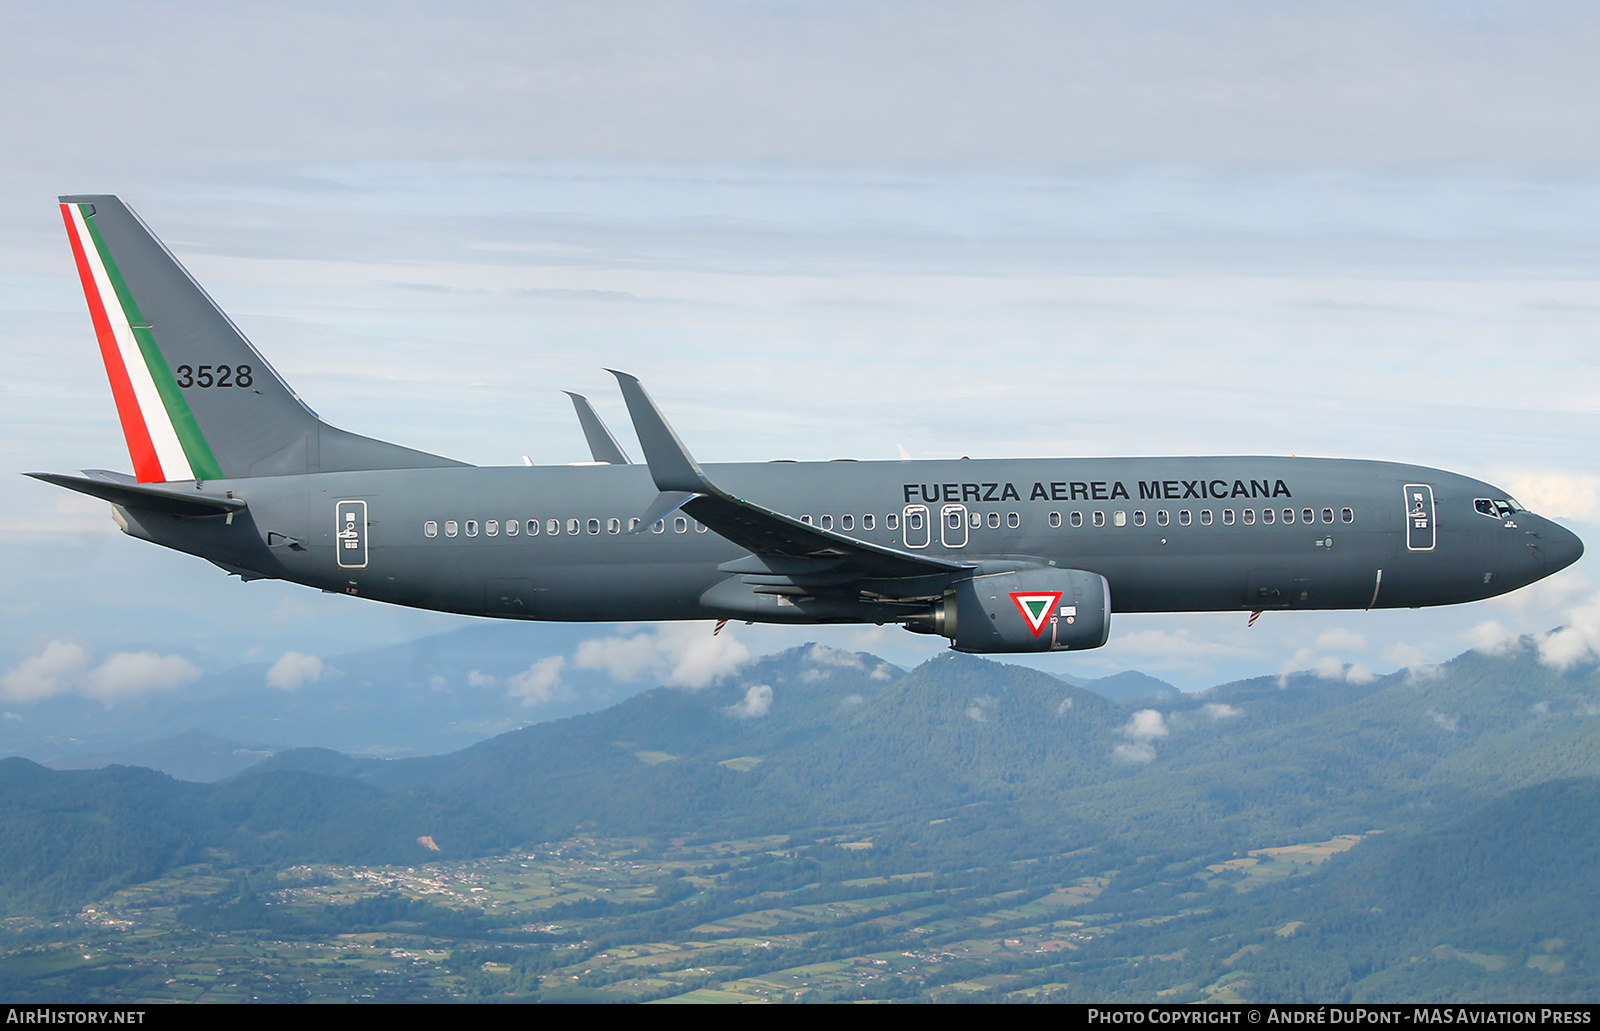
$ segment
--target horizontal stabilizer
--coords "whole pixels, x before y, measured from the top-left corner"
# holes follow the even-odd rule
[[[231,514],[246,509],[247,503],[239,499],[135,483],[128,483],[106,478],[92,478],[49,473],[26,473],[30,477],[108,501],[118,505],[181,516],[211,516]]]

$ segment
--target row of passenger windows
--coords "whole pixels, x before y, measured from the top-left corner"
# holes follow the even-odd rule
[[[1257,512],[1253,509],[1234,510],[1230,508],[1220,510],[1222,525],[1234,525],[1237,520],[1246,526],[1257,523]],[[1260,523],[1271,525],[1280,520],[1284,524],[1294,524],[1297,520],[1296,509],[1285,508],[1281,510],[1267,509],[1260,510]],[[1299,510],[1298,521],[1307,524],[1316,524],[1318,511],[1310,507]],[[1177,512],[1177,525],[1188,526],[1195,521],[1196,514],[1186,508]],[[1113,526],[1126,526],[1130,519],[1126,510],[1115,510],[1110,514]],[[1156,510],[1154,519],[1155,525],[1164,527],[1170,525],[1171,519],[1168,510]],[[1213,510],[1201,508],[1198,512],[1198,524],[1205,526],[1213,525]],[[1140,527],[1147,525],[1147,513],[1141,509],[1132,512],[1132,525]],[[1092,524],[1097,527],[1106,525],[1107,514],[1097,509],[1090,514]],[[1339,512],[1339,522],[1354,523],[1355,515],[1351,507],[1342,507]],[[1322,508],[1321,522],[1328,525],[1335,522],[1334,508]],[[1085,525],[1083,512],[1070,512],[1069,522],[1074,527]],[[1049,519],[1051,527],[1060,527],[1062,519],[1060,512],[1051,512]]]
[[[564,531],[570,535],[588,534],[597,535],[602,532],[602,520],[592,517],[587,519],[569,518],[564,521],[554,518],[543,521],[530,519],[524,522],[514,519],[504,521],[492,519],[481,521],[469,519],[462,522],[452,519],[443,521],[444,536],[452,538],[464,533],[466,537],[476,537],[481,533],[488,537],[499,536],[502,532],[507,536],[536,536],[544,533],[553,536],[559,535]],[[707,526],[679,515],[671,520],[671,530],[676,533],[687,533],[692,525],[696,533],[707,533]],[[611,534],[620,534],[623,530],[623,520],[613,517],[604,521],[604,531]],[[428,519],[423,525],[424,536],[431,538],[438,537],[440,530],[440,522]],[[659,520],[649,528],[651,532],[661,534],[667,531],[667,521]],[[641,519],[632,518],[627,521],[627,529],[631,532],[639,527]]]
[[[536,519],[514,520],[446,520],[442,523],[444,535],[452,539],[463,532],[467,537],[488,536],[517,536],[558,535],[601,534],[603,522],[598,518],[549,519],[542,522]],[[1309,508],[1262,509],[1259,514],[1261,524],[1318,523],[1318,511]],[[1222,525],[1254,525],[1259,517],[1255,509],[1234,510],[1228,507],[1219,512]],[[967,512],[964,516],[971,528],[1000,528],[1003,513],[991,511],[987,513]],[[1197,520],[1201,526],[1214,525],[1214,511],[1181,509],[1176,514],[1177,525],[1188,526]],[[674,533],[707,532],[707,526],[679,515],[670,521]],[[904,514],[907,531],[923,531],[926,515],[921,506],[913,506]],[[835,529],[835,516],[828,514],[819,516],[814,525],[812,515],[801,515],[801,522],[828,530]],[[1113,510],[1109,516],[1111,525],[1121,527],[1129,524],[1130,516],[1126,510]],[[856,529],[856,517],[847,513],[837,518],[837,528],[843,532]],[[624,520],[612,517],[604,521],[604,531],[610,534],[621,534]],[[944,514],[949,529],[959,529],[964,515],[959,509]],[[1089,522],[1097,528],[1107,525],[1108,515],[1104,510],[1089,512]],[[1161,528],[1170,525],[1173,516],[1166,510],[1155,510],[1153,523]],[[902,515],[890,513],[883,517],[885,530],[899,530]],[[1144,509],[1131,512],[1131,524],[1136,527],[1146,526],[1149,519]],[[423,526],[425,536],[431,538],[439,536],[440,522],[428,519]],[[1085,526],[1085,514],[1074,510],[1066,518],[1072,528]],[[860,516],[860,529],[871,532],[877,525],[873,513]],[[1339,509],[1339,522],[1353,523],[1356,515],[1350,506]],[[1020,512],[1004,513],[1007,528],[1020,528]],[[1056,529],[1064,523],[1062,513],[1053,510],[1048,516],[1049,525]],[[1322,524],[1335,523],[1335,510],[1330,507],[1320,510]],[[666,520],[654,522],[649,530],[657,535],[667,531]],[[641,520],[635,517],[626,521],[629,532],[636,530]]]

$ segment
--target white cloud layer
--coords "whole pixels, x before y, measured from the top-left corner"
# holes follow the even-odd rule
[[[524,705],[531,707],[570,697],[570,691],[562,681],[561,674],[566,662],[565,656],[551,656],[535,661],[527,670],[506,678],[509,696],[522,700]]]
[[[664,684],[692,689],[702,688],[735,671],[751,658],[749,651],[728,628],[714,636],[710,623],[666,623],[628,635],[619,635],[582,642],[572,662],[577,669],[602,669],[617,680],[634,681],[646,676],[659,677]]]
[[[69,692],[100,700],[109,705],[118,700],[155,691],[174,690],[200,677],[200,670],[181,656],[172,655],[162,656],[150,651],[112,653],[97,667],[88,670],[89,654],[73,641],[50,641],[39,654],[23,661],[17,667],[0,677],[0,696],[10,701],[31,702]]]
[[[291,651],[283,654],[268,670],[265,675],[265,681],[268,686],[285,690],[294,690],[308,683],[313,683],[319,681],[324,671],[324,664],[318,657],[298,652]]]
[[[724,713],[736,719],[751,719],[763,717],[769,712],[773,698],[773,689],[769,685],[757,684],[750,686],[740,701],[723,709]]]

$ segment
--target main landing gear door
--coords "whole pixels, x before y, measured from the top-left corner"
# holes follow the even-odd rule
[[[335,548],[338,566],[342,568],[361,569],[367,566],[368,543],[367,502],[363,500],[344,500],[336,503]]]
[[[1424,484],[1408,484],[1404,486],[1407,528],[1407,549],[1414,552],[1434,550],[1436,538],[1434,495],[1431,486]]]

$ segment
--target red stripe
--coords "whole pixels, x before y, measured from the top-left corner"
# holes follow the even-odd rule
[[[138,482],[164,482],[166,478],[135,394],[86,253],[84,241],[80,240],[68,204],[62,204],[61,209],[115,402]]]

